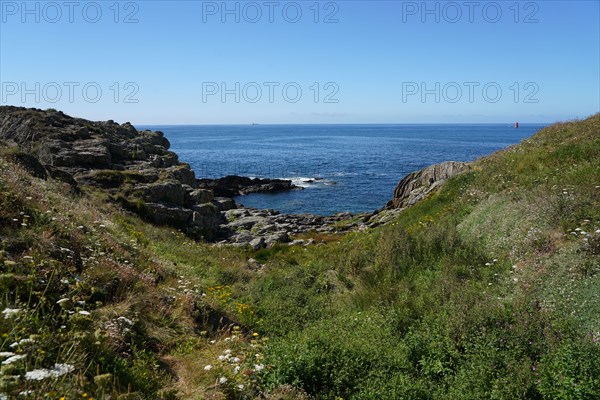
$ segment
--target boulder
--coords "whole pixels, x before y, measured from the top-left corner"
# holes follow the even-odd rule
[[[404,177],[398,184],[394,191],[393,208],[404,208],[412,205],[424,198],[448,179],[470,169],[470,163],[449,161],[443,163],[430,166],[416,172],[411,173]]]
[[[263,237],[259,237],[250,241],[249,244],[252,249],[256,251],[261,249],[265,247],[265,240]]]
[[[29,154],[19,151],[13,155],[14,160],[33,176],[42,179],[47,179],[48,175],[47,171],[37,158]]]
[[[143,207],[146,216],[154,223],[162,225],[169,225],[177,227],[183,227],[189,224],[192,218],[193,212],[192,210],[181,207],[171,207],[158,203],[145,203]]]
[[[169,203],[173,205],[183,206],[186,192],[182,184],[176,181],[160,181],[145,185],[137,185],[133,190],[141,193],[142,198],[148,202],[153,203],[158,203],[160,202]]]
[[[204,189],[195,189],[188,193],[188,196],[186,202],[191,205],[210,203],[214,200],[214,195],[212,191]]]
[[[213,204],[216,206],[219,211],[226,211],[234,209],[236,209],[237,206],[234,200],[230,198],[224,197],[218,197],[213,200]]]

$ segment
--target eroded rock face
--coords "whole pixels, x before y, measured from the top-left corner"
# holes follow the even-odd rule
[[[31,109],[8,106],[0,107],[0,139],[11,146],[18,147],[20,152],[14,157],[36,176],[45,179],[49,177],[59,179],[72,185],[89,186],[107,191],[110,197],[155,223],[169,225],[191,232],[201,231],[204,236],[215,236],[223,219],[219,213],[219,209],[233,206],[224,201],[214,203],[213,191],[198,189],[196,177],[188,164],[179,162],[177,155],[168,150],[170,144],[161,131],[138,131],[130,123],[118,124],[113,121],[97,122],[71,117],[59,111]],[[210,207],[195,209],[205,204]]]
[[[448,179],[470,169],[470,163],[449,161],[439,164],[433,165],[407,175],[400,181],[394,191],[394,197],[392,202],[394,208],[402,208],[409,207],[425,197]]]

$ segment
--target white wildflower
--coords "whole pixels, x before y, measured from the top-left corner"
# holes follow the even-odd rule
[[[2,315],[3,314],[5,319],[8,319],[18,314],[23,310],[20,309],[6,308],[2,311]]]
[[[12,343],[9,347],[14,348],[19,347],[17,346],[21,345],[34,342],[34,340],[29,338],[24,338],[26,339],[21,339],[20,341]]]
[[[231,354],[231,349],[226,349],[224,352],[224,354]]]
[[[78,312],[78,313],[82,315],[87,316],[91,315],[91,313],[87,311],[83,310]]]
[[[220,377],[219,380],[219,384],[224,384],[228,382],[226,381],[228,381],[226,377]]]
[[[205,371],[209,371],[213,368],[212,365],[208,364],[210,365],[206,365],[204,368]]]
[[[255,371],[258,372],[262,371],[264,369],[264,365],[262,364],[255,364],[254,367]]]
[[[234,366],[233,373],[236,374],[241,370],[239,369],[241,368],[238,364],[235,368]]]
[[[244,385],[243,384],[239,384],[238,386],[237,384],[237,387],[239,390],[243,390],[244,389]]]
[[[233,357],[231,360],[232,363],[237,363],[241,362],[241,359],[237,357]]]
[[[121,316],[122,317],[118,317],[117,320],[118,322],[123,323],[130,326],[133,326],[133,321],[125,317]]]
[[[76,368],[72,365],[66,364],[55,364],[54,366],[48,369],[39,369],[27,372],[26,371],[25,378],[27,380],[42,380],[50,377],[55,378],[62,376],[72,371]]]
[[[15,355],[10,357],[4,361],[3,360],[2,365],[8,365],[18,361],[25,358],[27,356],[24,354],[18,354],[20,355]]]
[[[224,361],[228,360],[230,356],[228,355],[219,355],[218,358],[219,361]]]
[[[10,352],[0,352],[0,359],[2,359],[10,357],[14,355],[14,353]]]
[[[63,298],[59,300],[55,303],[59,305],[70,300],[69,298]],[[68,281],[67,282],[68,284]]]

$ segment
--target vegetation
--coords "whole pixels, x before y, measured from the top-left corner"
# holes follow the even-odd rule
[[[522,143],[476,162],[474,169],[447,182],[440,191],[401,213],[397,220],[379,228],[332,238],[325,244],[306,248],[281,246],[258,252],[199,243],[171,229],[153,226],[89,193],[70,193],[62,183],[35,179],[11,162],[0,159],[0,292],[3,314],[0,318],[0,393],[41,398],[199,399],[203,398],[350,399],[600,399],[600,113],[585,120],[552,125]]]

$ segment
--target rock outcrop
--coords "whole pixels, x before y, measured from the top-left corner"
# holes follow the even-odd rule
[[[328,216],[281,214],[273,210],[260,210],[239,207],[231,197],[253,193],[299,189],[290,180],[264,179],[230,176],[218,179],[197,179],[189,165],[179,162],[177,155],[169,150],[170,143],[160,131],[138,131],[130,123],[118,124],[112,121],[94,122],[68,116],[58,111],[2,106],[0,110],[0,141],[13,148],[10,152],[11,156],[34,176],[44,179],[57,179],[77,188],[104,191],[110,199],[154,223],[172,226],[192,235],[238,246],[249,246],[254,249],[268,248],[278,243],[293,245],[308,245],[315,241],[300,239],[294,236],[310,232],[330,234],[353,230],[362,230],[378,226],[393,220],[402,209],[412,205],[440,186],[445,180],[470,168],[468,163],[450,162],[434,165],[408,175],[400,181],[394,192],[394,198],[387,207],[377,211],[355,215],[344,213]]]
[[[198,180],[198,187],[212,190],[216,196],[227,197],[233,197],[252,193],[269,192],[277,192],[304,188],[294,185],[291,180],[273,179],[265,179],[244,177],[232,175],[217,179],[202,179]]]
[[[448,179],[470,169],[470,163],[449,161],[427,167],[419,171],[411,173],[406,176],[399,182],[394,191],[394,197],[392,202],[393,208],[405,208],[410,206],[421,200],[437,188]]]
[[[138,131],[130,123],[118,124],[113,121],[95,122],[71,117],[59,111],[31,109],[6,106],[0,108],[0,140],[19,150],[13,152],[13,158],[37,177],[59,179],[75,186],[88,187],[105,190],[110,198],[155,223],[170,225],[191,233],[200,232],[207,238],[218,237],[219,225],[224,222],[221,211],[235,207],[234,201],[216,200],[213,191],[199,188],[195,175],[188,164],[179,162],[177,155],[169,150],[170,144],[161,131]]]

